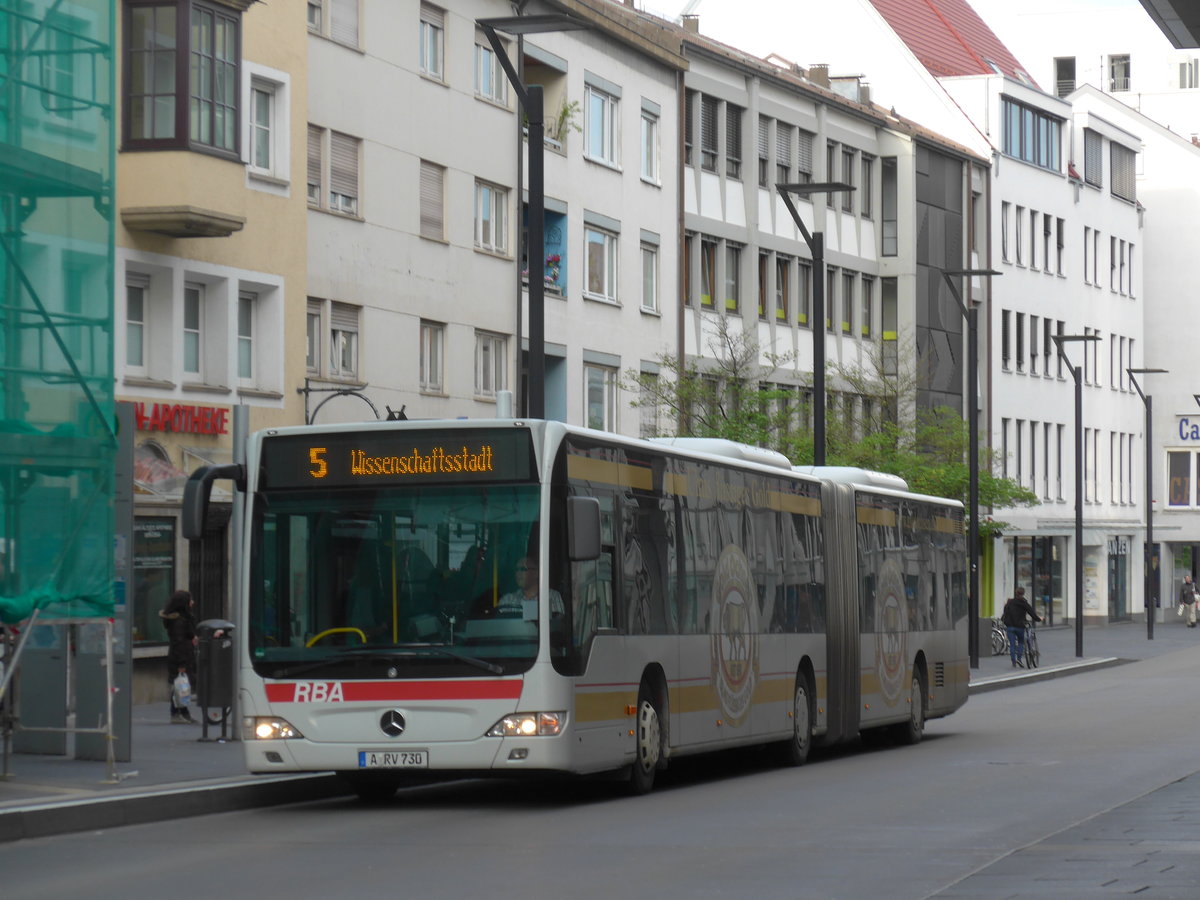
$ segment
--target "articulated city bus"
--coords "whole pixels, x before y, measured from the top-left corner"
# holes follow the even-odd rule
[[[772,742],[790,764],[804,764],[812,745],[885,735],[910,744],[920,740],[926,719],[947,715],[966,702],[968,681],[966,567],[961,503],[909,493],[902,479],[854,470],[796,470],[779,454],[729,442],[681,439],[639,440],[539,420],[401,422],[271,429],[249,438],[246,466],[205,467],[192,476],[185,495],[184,534],[200,534],[213,478],[233,477],[246,497],[237,659],[243,746],[252,773],[338,771],[363,796],[389,796],[411,774],[625,773],[634,792],[650,791],[657,772],[678,756]]]

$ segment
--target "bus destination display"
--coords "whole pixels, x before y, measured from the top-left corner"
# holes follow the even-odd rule
[[[527,431],[515,429],[491,431],[389,432],[328,433],[264,438],[262,452],[264,486],[269,489],[308,487],[338,487],[432,483],[527,481],[536,478],[531,438]]]

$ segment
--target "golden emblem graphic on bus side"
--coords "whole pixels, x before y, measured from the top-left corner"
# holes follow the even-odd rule
[[[759,674],[758,615],[756,589],[749,562],[741,548],[730,544],[721,552],[714,575],[710,618],[711,642],[711,672],[713,688],[728,724],[738,726],[744,723],[750,710]]]
[[[897,561],[889,559],[883,562],[879,575],[875,597],[875,661],[882,695],[888,706],[895,706],[901,699],[907,659],[908,605],[903,574]]]

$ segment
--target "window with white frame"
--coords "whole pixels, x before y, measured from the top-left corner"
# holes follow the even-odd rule
[[[359,39],[359,0],[308,0],[307,20],[309,31],[357,48]]]
[[[1179,63],[1179,88],[1183,90],[1195,89],[1200,86],[1200,59],[1194,58]]]
[[[619,164],[618,139],[617,131],[619,97],[592,84],[585,84],[585,138],[586,156],[591,159],[615,166]]]
[[[659,165],[659,116],[644,106],[641,115],[641,178],[654,184],[660,184]]]
[[[147,295],[149,279],[139,275],[128,274],[126,278],[126,308],[125,312],[126,326],[126,368],[132,370],[137,370],[133,374],[143,374],[146,368],[148,303]]]
[[[334,302],[330,304],[330,376],[352,379],[358,377],[359,369],[359,348],[360,308],[346,303]]]
[[[444,211],[444,182],[445,168],[429,161],[421,160],[420,165],[420,236],[437,240],[444,240],[445,234]]]
[[[322,324],[322,301],[310,299],[307,301],[306,320],[306,370],[310,373],[316,374],[320,371]]]
[[[428,3],[421,3],[419,25],[419,65],[421,74],[440,81],[444,78],[443,65],[444,47],[445,15],[443,10]]]
[[[444,389],[443,373],[444,364],[445,324],[422,321],[420,328],[419,386],[424,391],[441,393]]]
[[[508,189],[477,180],[475,184],[474,215],[474,242],[476,248],[499,254],[508,254]]]
[[[658,245],[644,240],[641,244],[641,270],[642,280],[641,303],[642,309],[653,312],[658,312]]]
[[[307,194],[309,206],[354,216],[359,215],[359,162],[361,142],[358,138],[310,124],[308,128]]]
[[[1097,131],[1084,128],[1084,179],[1086,183],[1098,187],[1103,186],[1103,161],[1102,156],[1103,138]]]
[[[476,335],[475,364],[475,394],[480,397],[495,397],[497,392],[507,388],[507,338],[502,335],[477,330]]]
[[[584,370],[586,423],[589,428],[608,431],[616,431],[617,425],[616,390],[617,384],[617,372],[615,368],[594,364],[585,364]]]
[[[1122,92],[1130,90],[1131,67],[1129,54],[1109,55],[1109,83],[1111,92]]]
[[[203,332],[204,326],[204,285],[195,283],[186,283],[184,290],[184,298],[182,324],[183,368],[184,377],[194,381],[200,381],[203,377],[202,365],[204,348]]]
[[[475,93],[478,97],[503,106],[508,105],[508,81],[499,59],[484,35],[480,32],[476,39],[474,61],[474,83]]]
[[[258,297],[254,292],[240,291],[238,298],[237,321],[237,344],[236,359],[238,380],[242,382],[252,382],[256,376],[255,367],[255,325]]]
[[[585,294],[590,297],[615,302],[617,298],[618,237],[615,233],[590,224],[585,226],[584,233],[585,240],[584,273]]]
[[[277,167],[275,161],[277,133],[275,121],[276,109],[276,86],[264,81],[254,79],[251,86],[249,110],[249,165],[252,172],[270,175],[275,175]]]
[[[643,438],[657,437],[660,433],[660,417],[659,406],[657,402],[659,376],[657,372],[641,371],[639,378],[639,393],[638,406],[640,414],[639,431],[639,436]]]
[[[1001,253],[1003,261],[1008,262],[1010,257],[1009,246],[1009,237],[1010,203],[1007,201],[1002,201],[1001,208]]]
[[[1111,191],[1113,196],[1132,202],[1136,201],[1136,153],[1128,148],[1114,142],[1110,142],[1110,155]]]
[[[246,163],[251,185],[257,189],[283,193],[282,189],[269,185],[270,181],[284,183],[291,181],[290,97],[290,74],[251,62],[244,62],[243,69],[249,77],[245,77],[243,157]]]

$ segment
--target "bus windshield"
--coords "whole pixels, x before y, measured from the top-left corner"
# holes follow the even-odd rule
[[[255,670],[263,677],[345,678],[452,677],[523,672],[533,664],[538,644],[537,560],[539,491],[537,484],[437,485],[423,484],[340,490],[264,490],[255,495],[248,613],[250,654]]]

